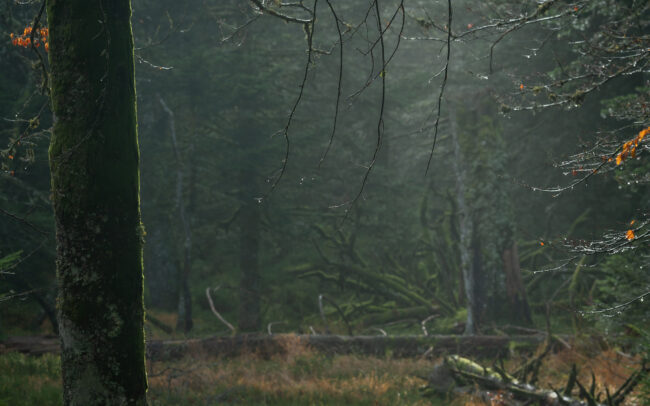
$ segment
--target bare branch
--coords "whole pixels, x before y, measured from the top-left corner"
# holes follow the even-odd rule
[[[428,173],[432,159],[438,135],[438,131],[441,114],[442,99],[447,81],[450,62],[451,48],[452,32],[451,25],[452,27],[453,12],[451,0],[448,0],[448,18],[447,29],[448,33],[446,42],[447,50],[446,59],[444,69],[444,76],[440,88],[438,99],[436,120],[434,126],[434,138],[427,164],[425,175]]]
[[[431,315],[420,322],[423,333],[424,336],[428,336],[428,332],[426,328],[426,323],[431,320],[432,320],[438,316],[436,315]]]
[[[314,10],[310,10],[305,7],[301,7],[310,14],[311,14],[311,18],[305,19],[300,18],[291,16],[280,12],[274,9],[265,6],[262,1],[258,0],[250,0],[259,10],[265,13],[270,15],[281,19],[287,22],[303,24],[311,24],[316,20],[315,12],[317,0],[314,5]]]
[[[285,141],[285,154],[279,174],[276,179],[272,182],[270,189],[264,197],[259,199],[260,202],[273,191],[282,178],[287,168],[290,151],[290,146],[289,131],[296,111],[302,99],[307,81],[309,70],[312,63],[312,56],[314,51],[313,46],[313,37],[314,33],[318,0],[315,0],[311,20],[303,22],[304,30],[306,34],[307,46],[307,59],[304,70],[303,78],[299,87],[300,89],[299,93],[292,107],[288,118],[284,128],[281,131]],[[256,3],[260,2],[256,0],[250,0]]]
[[[318,166],[320,167],[327,155],[332,145],[336,130],[339,112],[339,105],[341,96],[341,92],[343,73],[343,37],[340,26],[338,17],[330,1],[331,0],[326,0],[327,3],[334,18],[339,39],[339,67],[337,87],[337,94],[335,106],[335,111],[333,121],[333,126],[327,147],[320,159]]]
[[[231,330],[232,334],[236,334],[236,329],[227,321],[221,315],[216,309],[210,295],[210,287],[206,288],[206,296],[208,300],[211,310],[216,317],[225,325]],[[215,292],[221,287],[219,286],[214,289]]]

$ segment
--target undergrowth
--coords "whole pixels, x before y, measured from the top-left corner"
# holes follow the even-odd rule
[[[423,359],[399,359],[368,357],[350,355],[328,356],[313,352],[296,340],[288,339],[284,354],[266,357],[251,353],[228,359],[199,354],[173,361],[147,361],[149,380],[149,401],[151,406],[192,405],[276,405],[280,406],[343,405],[359,406],[394,405],[488,405],[483,401],[469,395],[453,398],[423,398],[419,388],[426,383],[426,377],[431,371],[435,361]],[[30,356],[12,353],[0,355],[0,406],[61,405],[60,359],[57,355]],[[579,380],[590,385],[592,371],[599,389],[604,390],[606,385],[611,391],[620,385],[638,364],[639,359],[611,349],[594,351],[573,348],[563,350],[548,357],[540,370],[538,386],[550,388],[562,388],[573,363],[580,369]],[[649,405],[641,387],[635,394],[626,400],[626,405]],[[506,362],[507,369],[512,370],[523,360],[514,358]],[[483,360],[484,365],[489,365],[490,360]]]
[[[59,355],[49,354],[37,357],[29,356],[17,353],[0,355],[0,406],[14,406],[31,405],[48,406],[61,404],[61,390],[60,359]]]

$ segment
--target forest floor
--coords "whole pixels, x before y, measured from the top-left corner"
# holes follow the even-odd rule
[[[420,388],[427,383],[426,378],[438,360],[421,358],[397,359],[348,355],[328,356],[314,352],[297,341],[287,341],[288,345],[284,354],[265,358],[253,353],[231,358],[214,357],[209,354],[193,354],[174,361],[148,361],[149,397],[151,406],[176,405],[357,405],[499,405],[498,397],[483,400],[471,395],[434,398],[423,397]],[[46,405],[60,405],[61,387],[58,355],[29,356],[17,353],[0,354],[0,406]],[[565,348],[545,358],[539,372],[538,387],[562,388],[574,363],[579,367],[579,381],[590,384],[593,371],[598,389],[604,392],[605,384],[612,393],[618,388],[638,365],[640,359],[613,349]],[[643,405],[644,396],[638,390],[624,402],[631,406]],[[522,357],[515,356],[505,362],[506,369],[513,371],[526,360]],[[486,366],[494,360],[482,360]]]

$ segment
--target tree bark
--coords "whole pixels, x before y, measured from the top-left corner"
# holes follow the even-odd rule
[[[137,141],[131,5],[129,0],[96,1],[76,0],[48,0],[47,7],[50,36],[51,94],[55,120],[50,150],[52,196],[56,225],[57,251],[57,276],[59,285],[58,320],[62,349],[63,405],[145,405],[147,385],[145,366],[142,247],[143,231],[140,219],[139,186],[139,154]]]
[[[458,222],[460,241],[460,250],[461,266],[464,290],[467,303],[467,318],[464,335],[472,335],[476,333],[475,306],[476,303],[474,291],[475,288],[471,250],[472,242],[472,221],[465,200],[465,176],[457,126],[455,110],[455,106],[450,106],[450,127],[454,151],[453,166],[456,184],[456,200],[458,208]]]

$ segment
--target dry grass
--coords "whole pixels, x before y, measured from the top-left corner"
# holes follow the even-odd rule
[[[152,393],[169,393],[173,391],[188,391],[198,393],[205,393],[218,388],[222,391],[234,388],[248,398],[251,394],[278,399],[338,399],[352,405],[372,398],[375,405],[431,405],[430,400],[419,398],[419,388],[427,382],[421,378],[430,372],[435,362],[421,359],[398,359],[361,357],[352,355],[328,357],[315,353],[295,336],[287,336],[282,345],[285,353],[269,358],[250,353],[231,359],[221,359],[202,354],[173,363],[150,363],[150,384]],[[588,388],[591,384],[591,373],[595,375],[597,391],[605,392],[605,385],[612,394],[640,364],[640,358],[627,356],[613,350],[594,352],[572,349],[553,353],[545,359],[539,373],[538,388],[563,388],[574,362],[579,370],[578,380]],[[487,400],[468,394],[444,403],[454,406],[500,405],[500,393],[495,393],[491,399]],[[632,406],[641,405],[640,399],[630,396],[624,404]],[[522,360],[512,360],[506,363],[509,370],[514,370]],[[325,402],[317,404],[338,404]]]
[[[251,353],[231,359],[211,358],[207,356],[182,360],[171,365],[167,363],[150,363],[150,391],[163,393],[174,388],[182,388],[196,392],[211,391],[216,385],[222,388],[238,388],[241,392],[258,393],[277,398],[314,399],[345,399],[352,402],[367,399],[375,399],[378,405],[396,404],[397,398],[418,394],[418,388],[426,382],[417,376],[426,374],[432,367],[431,361],[417,360],[384,359],[350,356],[327,357],[314,353],[297,338],[289,336],[283,342],[285,353],[267,359]],[[410,405],[431,403],[421,399]]]
[[[605,387],[613,394],[635,370],[639,368],[641,363],[641,356],[629,356],[612,349],[596,352],[590,351],[586,352],[572,349],[562,351],[552,355],[545,361],[540,371],[540,386],[558,388],[564,385],[574,363],[578,369],[578,379],[587,389],[592,383],[592,373],[595,378],[596,386],[596,393],[601,392],[605,394]],[[629,396],[626,400],[626,405],[634,406],[641,404],[641,400],[634,396]]]
[[[489,400],[470,395],[457,396],[453,399],[430,399],[422,397],[419,388],[427,382],[419,377],[429,375],[435,361],[420,359],[397,359],[353,356],[354,355],[328,357],[312,351],[295,336],[287,336],[282,343],[283,353],[270,357],[253,353],[226,359],[199,352],[173,362],[148,362],[151,406],[221,404],[303,406],[316,405],[393,406],[404,405],[493,406],[500,405],[498,394]],[[640,357],[631,357],[611,349],[594,351],[584,348],[560,351],[546,358],[540,370],[538,386],[545,388],[563,388],[574,362],[580,370],[579,378],[583,385],[590,386],[592,371],[596,379],[597,389],[603,392],[606,384],[611,393],[618,388],[639,364]],[[60,381],[58,356],[31,357],[18,354],[5,354],[0,359],[0,405],[60,405]],[[643,405],[640,394],[626,398],[625,406]],[[512,372],[523,360],[509,360],[505,367]]]

